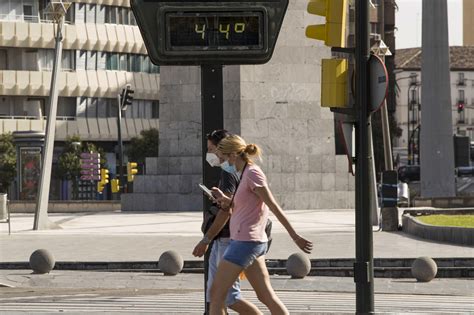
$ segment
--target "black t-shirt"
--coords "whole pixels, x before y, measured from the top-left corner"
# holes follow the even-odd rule
[[[225,171],[221,169],[220,181],[219,179],[218,187],[221,191],[227,194],[233,195],[237,187],[239,180],[238,174],[232,174]],[[215,214],[215,208],[213,212],[208,208],[208,214],[205,218],[205,227],[203,233],[207,232],[215,218],[215,215],[211,213],[214,212]],[[230,237],[229,220],[215,238],[226,237]],[[215,207],[217,205],[212,206]]]

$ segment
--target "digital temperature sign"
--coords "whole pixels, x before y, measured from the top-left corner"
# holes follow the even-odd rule
[[[172,51],[193,50],[207,50],[211,51],[226,50],[258,50],[264,48],[263,19],[263,13],[215,13],[207,12],[205,13],[199,13],[177,14],[169,13],[166,15],[167,23],[167,32],[166,36],[167,48]]]
[[[244,2],[235,0],[211,1],[186,0],[182,1],[144,0],[131,0],[131,6],[152,62],[159,65],[243,64],[260,64],[268,62],[272,56],[284,16],[286,12],[289,0],[267,0]]]

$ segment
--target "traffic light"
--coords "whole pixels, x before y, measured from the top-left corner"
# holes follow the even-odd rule
[[[348,70],[349,67],[347,59],[322,59],[321,93],[321,107],[343,108],[348,106],[348,90],[347,92]]]
[[[112,193],[116,193],[120,191],[120,184],[119,179],[112,179],[111,183],[111,187]]]
[[[100,193],[102,193],[105,187],[106,183],[102,182],[103,181],[98,181],[97,184],[97,191]]]
[[[463,102],[459,102],[457,106],[458,113],[462,113],[464,110],[465,104]]]
[[[127,165],[127,178],[128,182],[132,182],[134,179],[134,174],[135,176],[138,172],[137,168],[138,164],[135,162],[128,162]]]
[[[109,170],[104,168],[103,168],[101,169],[100,170],[100,182],[104,183],[104,185],[108,183],[109,183]]]
[[[312,25],[307,26],[306,31],[306,37],[324,41],[326,46],[335,47],[345,47],[346,35],[346,22],[347,0],[310,0],[307,7],[307,13],[326,17],[326,24]]]
[[[121,109],[125,111],[128,105],[132,105],[133,99],[134,90],[131,89],[131,85],[129,84],[127,84],[126,88],[122,90],[120,97]]]

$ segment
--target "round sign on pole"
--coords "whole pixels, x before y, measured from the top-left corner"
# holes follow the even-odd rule
[[[369,109],[372,113],[378,111],[383,104],[387,95],[388,89],[388,73],[385,65],[382,59],[372,53],[369,59],[369,85]]]

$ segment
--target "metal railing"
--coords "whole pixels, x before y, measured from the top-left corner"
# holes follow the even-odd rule
[[[45,19],[44,16],[36,15],[20,15],[4,14],[0,14],[0,21],[19,21],[31,23],[54,23],[54,21],[50,19]],[[72,24],[72,23],[66,20],[65,21],[66,24]]]
[[[41,120],[46,119],[47,116],[40,116],[42,117],[36,116],[26,116],[6,115],[0,115],[0,120]],[[57,116],[57,119],[55,120],[68,121],[75,121],[77,117],[73,116]]]

